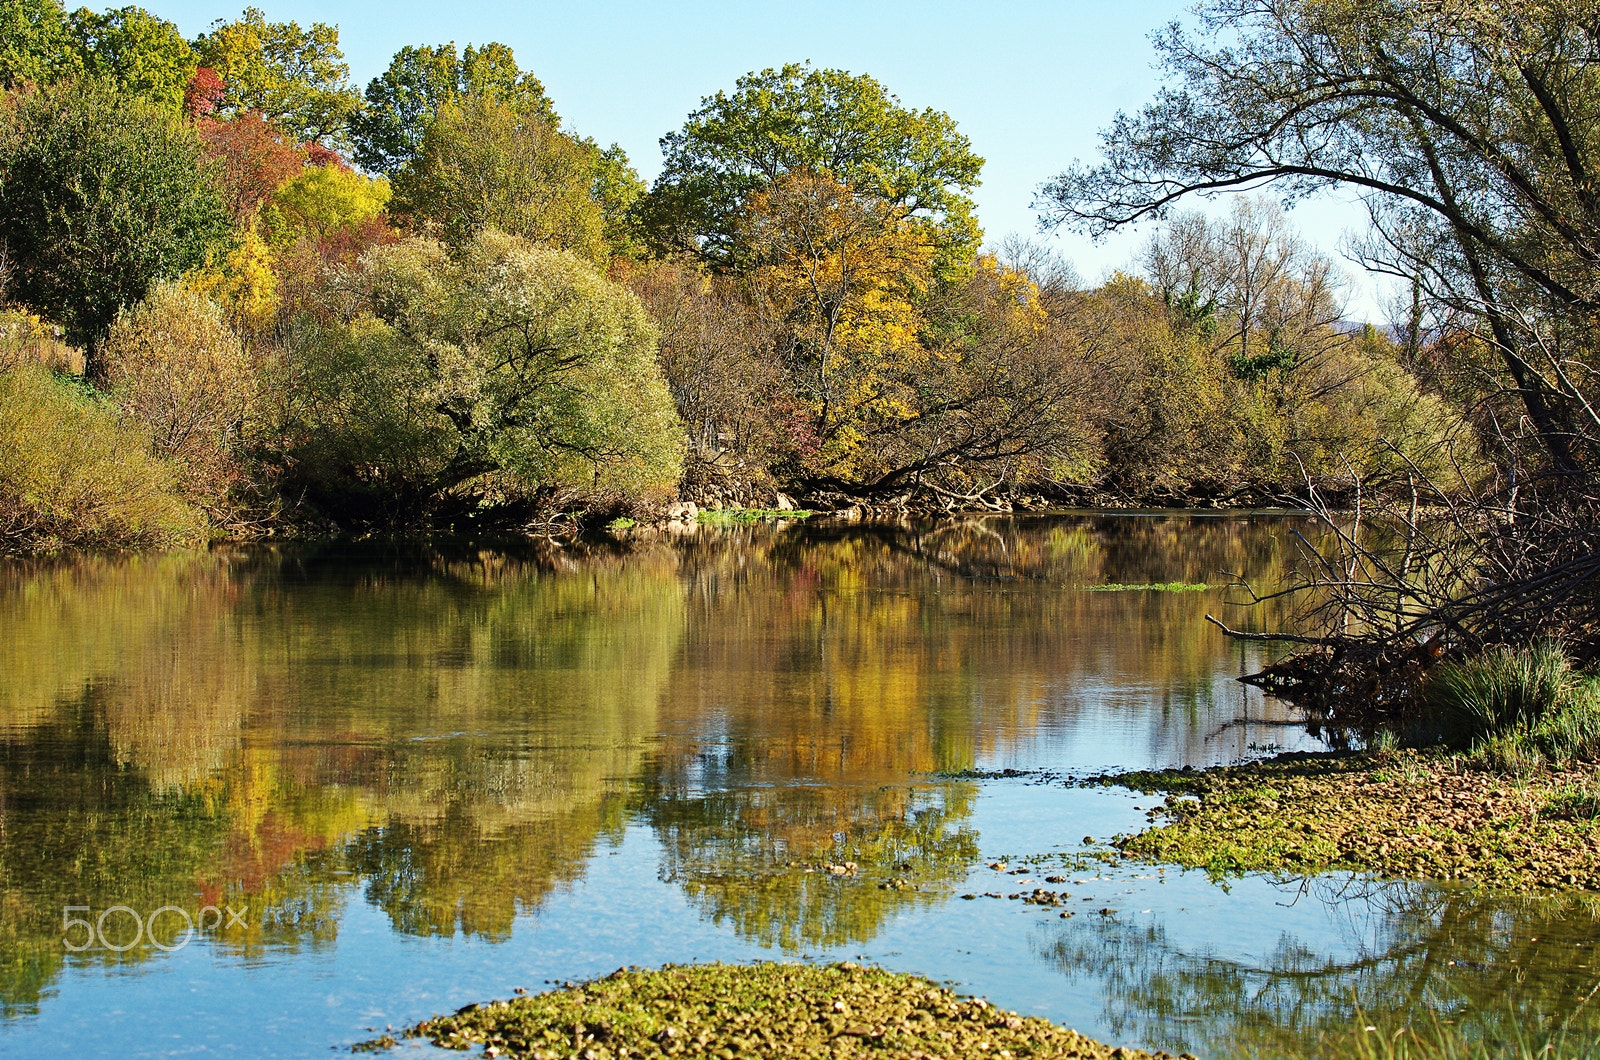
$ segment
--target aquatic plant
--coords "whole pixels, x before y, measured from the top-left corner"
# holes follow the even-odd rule
[[[808,510],[783,510],[775,509],[744,508],[721,510],[700,510],[695,518],[700,524],[725,526],[734,525],[748,525],[766,521],[797,519],[805,519],[811,517],[814,513]]]
[[[404,1032],[453,1050],[485,1045],[485,1054],[525,1057],[728,1056],[876,1058],[1007,1056],[1062,1060],[1116,1057],[1121,1060],[1166,1056],[1102,1044],[1046,1021],[1001,1010],[980,999],[962,998],[924,978],[846,963],[825,966],[768,962],[744,966],[717,963],[647,970],[618,970],[606,978],[533,996],[466,1006],[452,1016],[433,1018]],[[399,1044],[388,1036],[355,1046],[358,1051],[376,1051]]]

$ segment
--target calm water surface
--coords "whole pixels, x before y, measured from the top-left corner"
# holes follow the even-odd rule
[[[860,958],[928,975],[1117,1043],[1208,1053],[1245,1042],[1285,1049],[1353,1019],[1428,1008],[1494,1036],[1508,1020],[1587,1023],[1600,969],[1600,921],[1581,899],[1509,901],[1422,884],[1380,886],[1347,877],[1229,880],[1083,859],[1112,835],[1142,826],[1145,797],[1063,784],[1061,776],[1130,767],[1205,765],[1320,744],[1285,709],[1236,683],[1264,660],[1202,621],[1208,611],[1246,628],[1273,618],[1231,601],[1228,591],[1092,591],[1107,584],[1226,583],[1228,570],[1268,585],[1295,560],[1294,516],[1059,516],[909,526],[706,529],[679,538],[586,548],[308,548],[0,566],[0,1054],[314,1056],[465,1003],[636,965],[709,960]],[[1068,875],[1073,915],[965,893],[1009,892],[1050,872]],[[1037,871],[1005,878],[987,866],[999,858]]]

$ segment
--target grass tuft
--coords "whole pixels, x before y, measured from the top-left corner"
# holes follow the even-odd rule
[[[1509,772],[1522,772],[1550,762],[1558,765],[1600,758],[1600,681],[1575,672],[1560,642],[1542,641],[1526,648],[1493,647],[1474,659],[1440,664],[1428,678],[1426,701],[1448,743],[1470,745],[1472,755],[1489,766]]]

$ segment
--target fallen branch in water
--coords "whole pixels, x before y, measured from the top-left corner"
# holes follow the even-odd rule
[[[1207,612],[1203,618],[1217,627],[1228,637],[1240,640],[1262,642],[1286,642],[1325,646],[1337,643],[1337,639],[1328,637],[1311,637],[1282,633],[1259,633],[1234,630]]]

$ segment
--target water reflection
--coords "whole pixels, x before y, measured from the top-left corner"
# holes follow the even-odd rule
[[[1037,952],[1069,978],[1092,978],[1106,1005],[1106,1022],[1119,1035],[1203,1054],[1293,1055],[1324,1034],[1343,1039],[1367,1022],[1389,1033],[1408,1025],[1430,1034],[1435,1020],[1457,1026],[1470,1039],[1510,1045],[1546,1029],[1564,1029],[1578,1040],[1592,1040],[1600,1030],[1600,1011],[1592,1003],[1600,989],[1600,908],[1592,896],[1512,899],[1432,884],[1312,880],[1285,888],[1284,898],[1326,905],[1342,923],[1339,944],[1311,943],[1288,931],[1266,952],[1244,955],[1219,940],[1198,941],[1180,925],[1132,918],[1089,918],[1041,936]]]
[[[651,827],[663,847],[661,873],[705,917],[744,938],[789,951],[869,941],[896,917],[944,901],[978,858],[973,785],[933,776],[979,765],[1097,768],[1227,761],[1259,743],[1300,739],[1284,715],[1230,680],[1258,659],[1224,643],[1200,616],[1227,607],[1223,592],[1083,592],[1104,583],[1218,582],[1222,570],[1270,583],[1293,553],[1283,518],[1084,517],[890,526],[750,528],[616,546],[257,549],[200,556],[96,559],[0,568],[0,1002],[8,1016],[35,1010],[66,962],[137,969],[182,935],[177,915],[127,951],[68,952],[62,941],[62,909],[249,907],[248,920],[209,933],[219,949],[242,956],[332,945],[347,900],[368,902],[403,935],[508,939],[517,920],[584,876],[593,854],[635,822]],[[836,877],[822,866],[849,862],[854,874]],[[1234,625],[1271,618],[1238,610]]]

